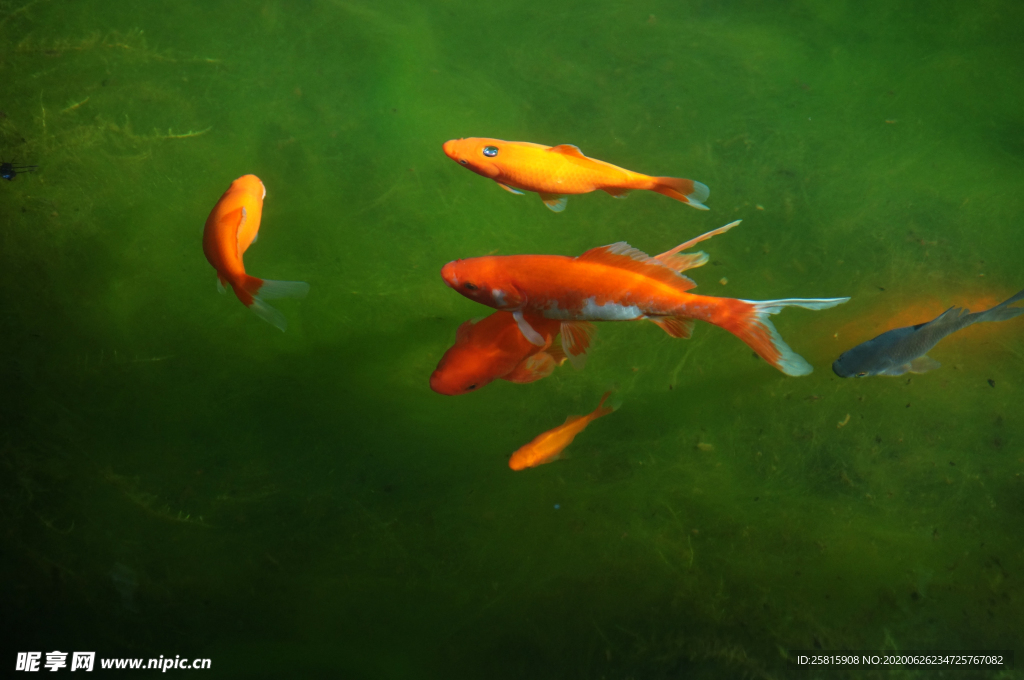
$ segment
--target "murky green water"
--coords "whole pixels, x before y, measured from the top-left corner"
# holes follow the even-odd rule
[[[929,320],[954,302],[982,309],[1020,290],[1024,169],[1024,9],[1017,3],[809,2],[491,3],[467,2],[135,2],[3,0],[0,4],[0,154],[40,169],[0,185],[1,551],[5,665],[20,651],[94,650],[102,657],[208,656],[218,677],[521,678],[848,677],[795,669],[787,649],[1023,649],[1024,320],[974,327],[946,340],[930,354],[944,366],[923,376],[842,381],[828,367],[837,354],[889,328]],[[437,273],[447,260],[496,252],[573,254],[622,239],[653,254],[737,218],[743,225],[704,244],[712,262],[693,273],[701,293],[753,299],[853,296],[848,305],[821,312],[790,309],[775,319],[781,335],[817,368],[809,378],[784,377],[723,330],[701,324],[691,340],[673,340],[651,324],[602,324],[585,371],[565,367],[534,385],[497,382],[470,396],[440,397],[426,381],[462,321],[488,312],[446,287]],[[646,173],[692,177],[712,187],[706,213],[645,191],[619,202],[601,193],[571,198],[564,214],[550,213],[534,195],[514,196],[446,159],[441,142],[462,135],[578,145],[588,155]],[[245,256],[250,274],[310,282],[308,299],[277,303],[291,324],[283,335],[216,289],[199,244],[205,217],[232,178],[255,172],[268,187],[260,239]],[[505,464],[511,451],[572,413],[585,413],[613,386],[624,405],[578,437],[567,460],[514,474]],[[856,674],[930,678],[920,671]]]

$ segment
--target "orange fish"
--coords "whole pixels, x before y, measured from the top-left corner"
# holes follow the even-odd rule
[[[264,299],[283,298],[303,298],[310,288],[306,282],[264,280],[246,275],[242,255],[257,238],[261,217],[265,187],[255,175],[246,175],[235,180],[217,203],[206,221],[203,237],[203,249],[207,259],[217,272],[219,290],[223,293],[229,284],[241,302],[262,318],[282,330],[286,330],[287,322],[283,314],[266,303]]]
[[[538,436],[533,440],[513,453],[509,461],[509,467],[514,470],[520,470],[552,462],[560,457],[563,450],[571,444],[577,434],[584,430],[592,421],[605,415],[612,413],[617,407],[603,407],[604,403],[612,392],[606,392],[602,397],[596,409],[588,415],[582,416],[568,416],[563,424]]]
[[[548,319],[534,313],[524,313],[524,318],[544,339],[543,346],[533,345],[519,330],[513,314],[499,311],[476,323],[467,321],[458,328],[455,344],[446,351],[430,379],[431,388],[440,394],[456,395],[479,389],[497,378],[517,383],[529,383],[548,376],[554,369],[568,358],[576,368],[581,368],[594,328],[591,324],[583,322],[571,331],[581,330],[568,345],[573,346],[573,353],[567,356],[563,350],[549,346],[560,331],[560,321]],[[703,252],[679,254],[683,250],[734,227],[740,223],[736,221],[691,240],[657,256],[659,260],[677,271],[682,271],[701,266],[707,262],[708,256]]]
[[[458,328],[455,344],[446,351],[430,378],[430,386],[436,392],[446,395],[457,395],[480,389],[495,379],[502,379],[517,383],[529,383],[546,377],[567,358],[561,349],[551,346],[561,323],[533,314],[525,314],[529,322],[544,338],[543,346],[534,345],[524,337],[511,313],[498,311],[477,322],[467,321]],[[588,324],[585,331],[592,332],[593,327]],[[581,341],[588,344],[589,337]]]
[[[676,255],[687,243],[653,258],[623,242],[592,249],[577,257],[542,255],[488,256],[448,262],[440,272],[448,285],[468,298],[500,310],[512,312],[523,335],[537,346],[544,342],[523,316],[525,311],[564,321],[561,330],[563,346],[568,355],[573,356],[574,325],[581,321],[616,321],[648,319],[674,337],[689,338],[696,318],[717,325],[736,335],[769,363],[790,376],[811,374],[813,368],[784,342],[768,317],[792,306],[815,310],[829,308],[845,302],[850,298],[753,301],[695,295],[688,292],[697,284],[681,273],[681,262],[693,256]],[[696,266],[694,260],[685,266]]]
[[[574,145],[564,144],[552,147],[526,142],[514,142],[485,138],[467,138],[447,141],[442,147],[446,155],[476,173],[494,180],[505,189],[518,195],[526,191],[537,192],[547,207],[556,212],[564,210],[568,196],[602,190],[617,198],[624,198],[630,190],[652,190],[703,210],[708,208],[702,203],[709,195],[708,186],[692,180],[669,177],[654,177],[630,171],[586,156]]]

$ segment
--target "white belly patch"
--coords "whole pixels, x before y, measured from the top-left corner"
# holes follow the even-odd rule
[[[585,299],[580,318],[586,320],[605,320],[609,321],[632,320],[641,318],[645,315],[637,305],[623,305],[612,302],[608,302],[602,305],[597,305],[594,297]]]

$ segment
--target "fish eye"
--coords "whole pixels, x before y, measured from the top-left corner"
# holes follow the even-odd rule
[[[483,154],[487,157],[494,157],[498,155],[498,148],[494,146],[486,146],[483,150]]]
[[[464,159],[461,159],[459,162],[464,165],[468,166],[468,160]]]
[[[868,374],[865,372],[860,372],[856,374],[856,377],[864,377]]]
[[[469,391],[476,389],[477,385],[478,384],[471,384],[466,388],[468,392]]]
[[[468,290],[474,290],[472,291],[478,290],[478,286],[477,286],[470,282],[465,282],[464,287]]]

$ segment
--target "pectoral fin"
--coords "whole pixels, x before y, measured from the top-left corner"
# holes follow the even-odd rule
[[[908,365],[908,372],[919,374],[939,368],[941,366],[940,362],[936,361],[925,355],[913,359]]]
[[[502,379],[515,383],[523,384],[533,382],[548,376],[552,373],[557,364],[554,358],[546,352],[539,352],[524,360]]]
[[[579,370],[585,366],[586,353],[595,329],[592,323],[581,321],[566,321],[561,323],[560,330],[563,350],[575,369]]]
[[[518,190],[500,182],[497,182],[502,188],[514,194],[519,195],[523,195],[525,192]]]
[[[233,226],[236,231],[236,235],[240,231],[245,222],[247,215],[244,206],[241,207],[226,213],[220,217],[220,223],[229,226]]]
[[[513,317],[517,323],[519,329],[525,338],[530,342],[539,347],[544,347],[546,344],[544,339],[529,323],[524,317],[521,310],[513,313]]]
[[[241,258],[244,252],[251,243],[242,244],[243,230],[247,220],[247,212],[244,206],[239,208],[226,214],[221,218],[221,222],[229,225],[234,225],[236,236],[236,242],[238,257]]]

